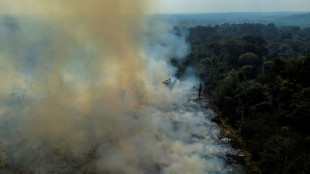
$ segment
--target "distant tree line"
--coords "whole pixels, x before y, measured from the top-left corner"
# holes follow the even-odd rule
[[[310,173],[310,54],[310,28],[301,28],[294,26],[277,27],[273,24],[224,24],[213,26],[199,26],[188,29],[188,41],[192,47],[190,55],[183,61],[172,59],[171,63],[178,68],[176,76],[181,79],[187,68],[192,67],[196,69],[196,74],[202,81],[205,87],[203,92],[209,95],[213,102],[219,109],[219,116],[238,131],[244,140],[246,147],[251,153],[263,173]]]

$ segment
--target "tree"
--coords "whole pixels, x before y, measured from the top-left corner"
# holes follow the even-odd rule
[[[170,89],[171,92],[172,90],[173,89],[176,82],[176,81],[175,79],[172,83],[172,81],[169,77],[169,79],[162,82]]]
[[[241,42],[237,40],[227,40],[229,41],[225,41],[222,48],[222,57],[225,62],[230,66],[230,69],[233,69],[237,67],[238,65],[238,59],[241,54],[245,53],[245,50],[243,48],[243,42]]]
[[[239,65],[241,66],[250,65],[256,68],[257,70],[260,66],[261,68],[261,61],[257,55],[249,52],[247,53],[243,53],[245,54],[240,55],[239,60]]]
[[[256,35],[246,35],[241,39],[244,41],[248,43],[254,44],[260,47],[262,47],[264,45],[266,41],[265,40],[262,36]]]
[[[196,91],[197,89],[198,96],[199,101],[201,98],[202,93],[203,89],[203,84],[201,83],[200,82],[197,86],[193,87]]]
[[[251,80],[256,78],[258,73],[256,69],[257,68],[255,68],[251,65],[246,65],[244,66],[237,71],[239,72],[238,75],[240,80],[242,81],[247,80]]]
[[[266,39],[267,38],[272,40],[278,37],[279,33],[279,31],[277,27],[272,23],[268,24],[263,30],[263,33]]]

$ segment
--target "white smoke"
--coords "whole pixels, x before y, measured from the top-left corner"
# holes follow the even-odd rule
[[[129,85],[123,85],[131,89],[114,86],[115,83],[121,86],[121,82],[115,82],[113,77],[119,70],[119,64],[113,64],[114,59],[107,62],[95,57],[100,54],[92,40],[80,40],[86,36],[62,33],[59,37],[59,29],[48,23],[43,23],[39,20],[6,17],[1,19],[0,39],[0,78],[2,82],[0,86],[0,170],[4,173],[16,173],[21,172],[36,173],[75,173],[80,172],[141,174],[148,173],[174,174],[181,173],[231,173],[234,169],[230,166],[225,164],[225,155],[237,153],[219,138],[220,130],[211,120],[212,110],[203,108],[203,103],[197,103],[192,101],[195,96],[191,88],[198,82],[193,80],[180,82],[175,79],[174,74],[176,69],[170,65],[169,61],[173,58],[180,60],[189,54],[190,47],[186,42],[186,31],[175,33],[172,26],[160,20],[148,19],[148,25],[144,30],[143,47],[140,53],[144,62],[145,71],[137,71],[147,73],[143,83],[133,77],[133,83]],[[172,90],[161,82],[170,78],[176,80]],[[60,55],[62,50],[68,58],[64,60],[50,56],[46,59],[41,58],[46,55]],[[142,96],[134,90],[140,90],[142,85],[149,92],[146,96]],[[108,66],[98,67],[94,65],[94,61],[101,63]],[[51,75],[56,69],[57,73],[62,77]],[[144,108],[138,108],[138,104],[146,104]],[[122,75],[132,69],[122,70]],[[53,87],[49,86],[49,80],[53,81]],[[58,41],[54,42],[56,34]]]

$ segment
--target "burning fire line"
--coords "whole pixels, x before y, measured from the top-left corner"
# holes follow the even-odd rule
[[[142,104],[138,106],[138,109],[141,109],[146,107],[146,104]]]

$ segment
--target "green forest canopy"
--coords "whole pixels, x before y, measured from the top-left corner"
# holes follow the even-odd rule
[[[246,147],[251,153],[254,159],[258,164],[263,173],[310,173],[310,79],[310,28],[301,28],[294,26],[277,27],[273,24],[227,24],[211,26],[199,26],[188,29],[188,41],[192,46],[191,52],[184,61],[179,61],[172,59],[171,63],[178,68],[176,76],[181,79],[187,68],[192,67],[196,69],[196,74],[203,82],[205,91],[219,108],[219,116],[238,131],[244,140]],[[183,31],[179,27],[175,27],[176,32]]]

